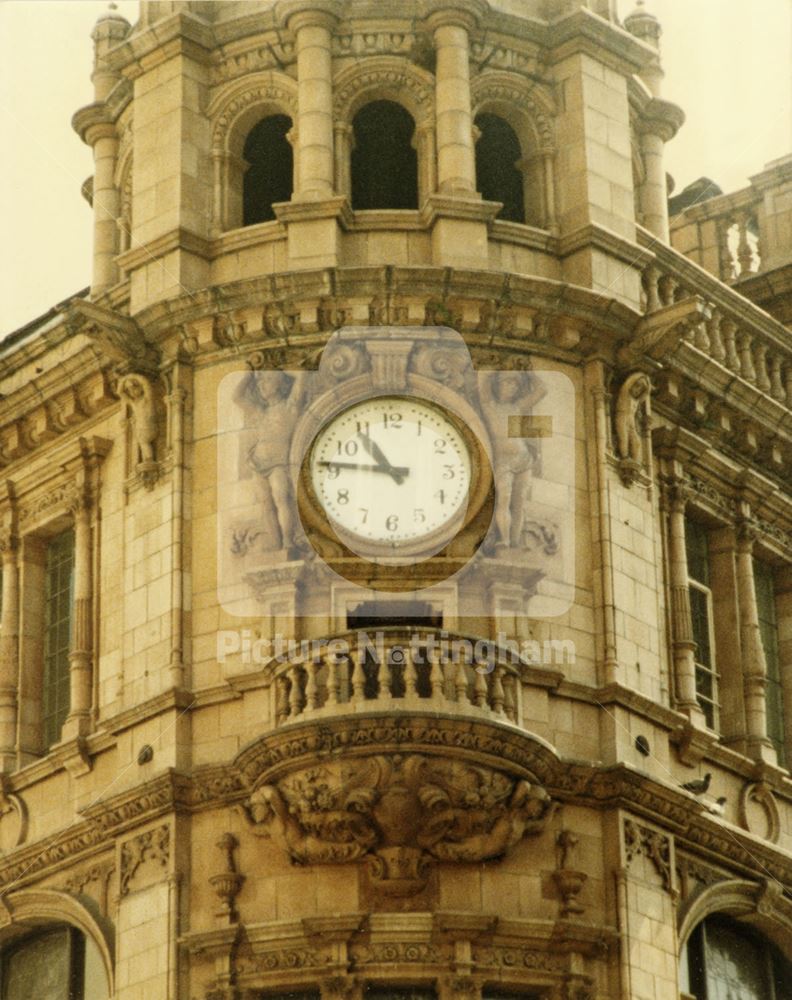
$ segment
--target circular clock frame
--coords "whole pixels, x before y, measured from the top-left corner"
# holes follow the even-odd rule
[[[299,515],[309,543],[328,565],[346,579],[380,590],[415,590],[416,578],[437,583],[463,568],[486,536],[494,507],[494,482],[491,463],[480,436],[485,430],[473,408],[464,400],[432,381],[417,377],[402,391],[373,392],[367,380],[357,393],[346,391],[343,399],[319,400],[313,418],[301,430],[298,446],[301,450],[297,493]],[[327,427],[349,410],[364,402],[380,398],[414,402],[435,410],[452,425],[466,446],[470,464],[470,479],[463,513],[424,537],[401,545],[395,551],[392,544],[345,535],[327,514],[314,488],[311,471],[311,457],[315,444]]]

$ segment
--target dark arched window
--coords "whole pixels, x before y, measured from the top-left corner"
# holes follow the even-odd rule
[[[293,188],[293,155],[291,145],[286,137],[292,125],[291,119],[284,115],[274,115],[263,119],[251,130],[245,143],[243,155],[249,166],[245,172],[243,184],[243,225],[250,225],[274,219],[273,204],[291,200]]]
[[[416,124],[411,115],[401,106],[391,101],[381,100],[369,103],[358,112],[353,121],[354,147],[351,157],[351,173],[352,205],[354,209],[418,209],[418,185],[417,154],[411,143]]]
[[[0,956],[0,997],[4,1000],[28,1000],[34,996],[38,1000],[108,1000],[109,988],[102,958],[95,943],[74,927],[66,926],[55,926],[36,932],[4,948]]]
[[[505,120],[491,113],[480,113],[474,121],[481,134],[476,145],[476,173],[478,190],[485,200],[504,203],[498,217],[508,221],[525,223],[523,176],[518,164],[522,156],[521,146],[515,131]]]
[[[721,1000],[733,997],[743,1000],[778,1000],[789,995],[787,991],[792,977],[792,966],[777,949],[752,929],[726,916],[718,914],[708,917],[695,928],[689,939],[681,965],[681,989],[699,1000]]]

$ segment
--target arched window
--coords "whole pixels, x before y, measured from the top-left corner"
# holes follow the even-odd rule
[[[273,204],[290,200],[293,192],[293,151],[287,135],[293,123],[287,115],[276,114],[262,119],[249,133],[244,146],[243,157],[249,165],[245,173],[243,183],[243,225],[247,226],[274,219]]]
[[[680,989],[699,1000],[781,1000],[788,995],[788,985],[792,978],[792,964],[785,959],[777,949],[752,929],[725,915],[717,914],[708,917],[699,924],[691,934],[681,961],[680,974]]]
[[[504,203],[498,217],[507,221],[522,223],[526,222],[523,172],[518,165],[523,157],[518,137],[511,125],[496,114],[485,112],[476,116],[475,123],[480,132],[476,147],[476,173],[478,190],[485,200]]]
[[[0,954],[0,999],[5,1000],[29,1000],[32,996],[38,1000],[109,1000],[109,987],[101,954],[95,943],[73,926],[54,926],[33,933],[6,946]]]
[[[354,146],[351,156],[351,177],[352,205],[354,209],[418,209],[418,180],[417,155],[412,143],[415,126],[414,118],[400,105],[384,99],[368,103],[356,114],[353,122]]]

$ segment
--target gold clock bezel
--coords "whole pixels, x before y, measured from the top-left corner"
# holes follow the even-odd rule
[[[452,550],[468,548],[459,544],[461,538],[470,532],[485,507],[489,498],[493,499],[493,477],[490,459],[482,442],[460,416],[436,401],[409,391],[401,393],[391,392],[348,400],[322,422],[305,451],[298,476],[298,511],[308,541],[317,553],[334,569],[346,578],[358,582],[364,576],[370,586],[376,586],[377,579],[388,579],[388,589],[406,589],[402,584],[414,587],[414,578],[423,571],[431,578],[443,579],[461,567],[469,557],[452,556]],[[411,543],[401,544],[395,554],[392,544],[378,542],[345,532],[331,520],[313,486],[311,471],[311,461],[317,441],[327,428],[345,413],[368,400],[389,399],[419,403],[438,412],[459,434],[468,452],[470,471],[467,503],[461,516],[456,515],[447,523]],[[471,556],[485,536],[491,517],[491,510],[480,538],[470,542]],[[455,565],[447,565],[448,572],[443,572],[442,565],[449,562]],[[366,554],[359,552],[365,546]]]

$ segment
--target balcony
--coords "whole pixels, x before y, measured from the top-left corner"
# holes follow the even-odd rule
[[[304,643],[298,653],[276,668],[276,725],[357,713],[397,712],[436,712],[521,725],[519,661],[515,654],[492,641],[428,629],[392,626],[368,632],[351,631],[322,644]]]

